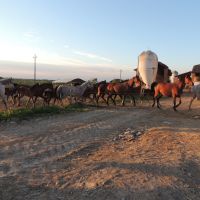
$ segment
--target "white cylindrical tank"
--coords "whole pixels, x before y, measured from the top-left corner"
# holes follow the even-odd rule
[[[145,51],[141,53],[138,58],[138,71],[140,76],[142,80],[146,85],[146,88],[149,89],[151,88],[151,84],[154,82],[155,82],[157,74],[158,66],[158,58],[156,54],[154,52],[150,51]]]

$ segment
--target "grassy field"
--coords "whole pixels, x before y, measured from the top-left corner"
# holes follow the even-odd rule
[[[7,121],[13,119],[17,119],[21,120],[26,119],[30,119],[34,117],[50,115],[63,113],[72,112],[81,112],[89,110],[89,108],[85,105],[78,103],[76,104],[72,104],[64,107],[54,106],[43,107],[31,108],[32,109],[26,108],[22,108],[14,110],[11,110],[0,112],[0,121]]]
[[[18,79],[14,78],[13,81],[14,83],[26,85],[34,85],[34,80],[32,79]],[[42,79],[40,80],[36,80],[36,83],[42,84],[43,83],[50,83],[53,81],[51,80]]]

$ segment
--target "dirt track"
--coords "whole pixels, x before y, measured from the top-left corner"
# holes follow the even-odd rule
[[[116,107],[93,109],[88,112],[74,113],[34,119],[30,121],[4,123],[0,125],[0,199],[10,200],[11,199],[33,199],[37,200],[50,199],[120,199],[200,199],[200,120],[197,115],[200,114],[200,106],[198,102],[194,103],[195,110],[189,113],[186,109],[188,104],[188,98],[185,97],[184,102],[177,113],[170,109],[171,101],[167,100],[161,102],[164,106],[164,110],[153,109],[146,105],[135,108],[131,107]],[[119,134],[124,132],[127,128],[145,131],[141,136],[134,140],[118,139],[114,140]]]

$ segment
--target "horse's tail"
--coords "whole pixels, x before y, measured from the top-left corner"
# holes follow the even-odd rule
[[[101,83],[98,87],[97,96],[100,97],[103,91],[102,92],[103,88],[103,85]]]
[[[55,90],[56,98],[61,99],[64,97],[63,89],[62,86],[57,86],[59,87],[55,88],[56,92]]]
[[[100,86],[102,85],[99,85],[97,89],[97,96],[100,96],[101,92]]]

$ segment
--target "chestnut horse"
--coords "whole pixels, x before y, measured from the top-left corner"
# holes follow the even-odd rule
[[[154,107],[155,103],[156,100],[157,102],[157,108],[161,109],[160,108],[161,105],[160,105],[159,101],[162,96],[171,97],[173,98],[173,107],[174,111],[178,111],[176,109],[181,103],[181,97],[182,91],[185,85],[182,81],[178,80],[174,83],[159,83],[155,86],[154,90],[154,94],[153,103],[152,107]],[[176,99],[179,98],[179,102],[180,103],[176,104]]]
[[[136,103],[135,102],[135,98],[134,96],[136,92],[137,91],[138,91],[138,87],[140,86],[141,82],[138,76],[136,76],[122,83],[109,83],[106,88],[108,94],[107,101],[107,105],[109,105],[109,99],[111,99],[112,100],[114,105],[116,105],[115,99],[112,98],[113,95],[115,95],[115,98],[118,94],[122,100],[122,106],[126,105],[125,104],[125,100],[127,96],[130,96],[132,100],[132,104],[133,102],[135,107]],[[136,89],[137,87],[137,90]]]

